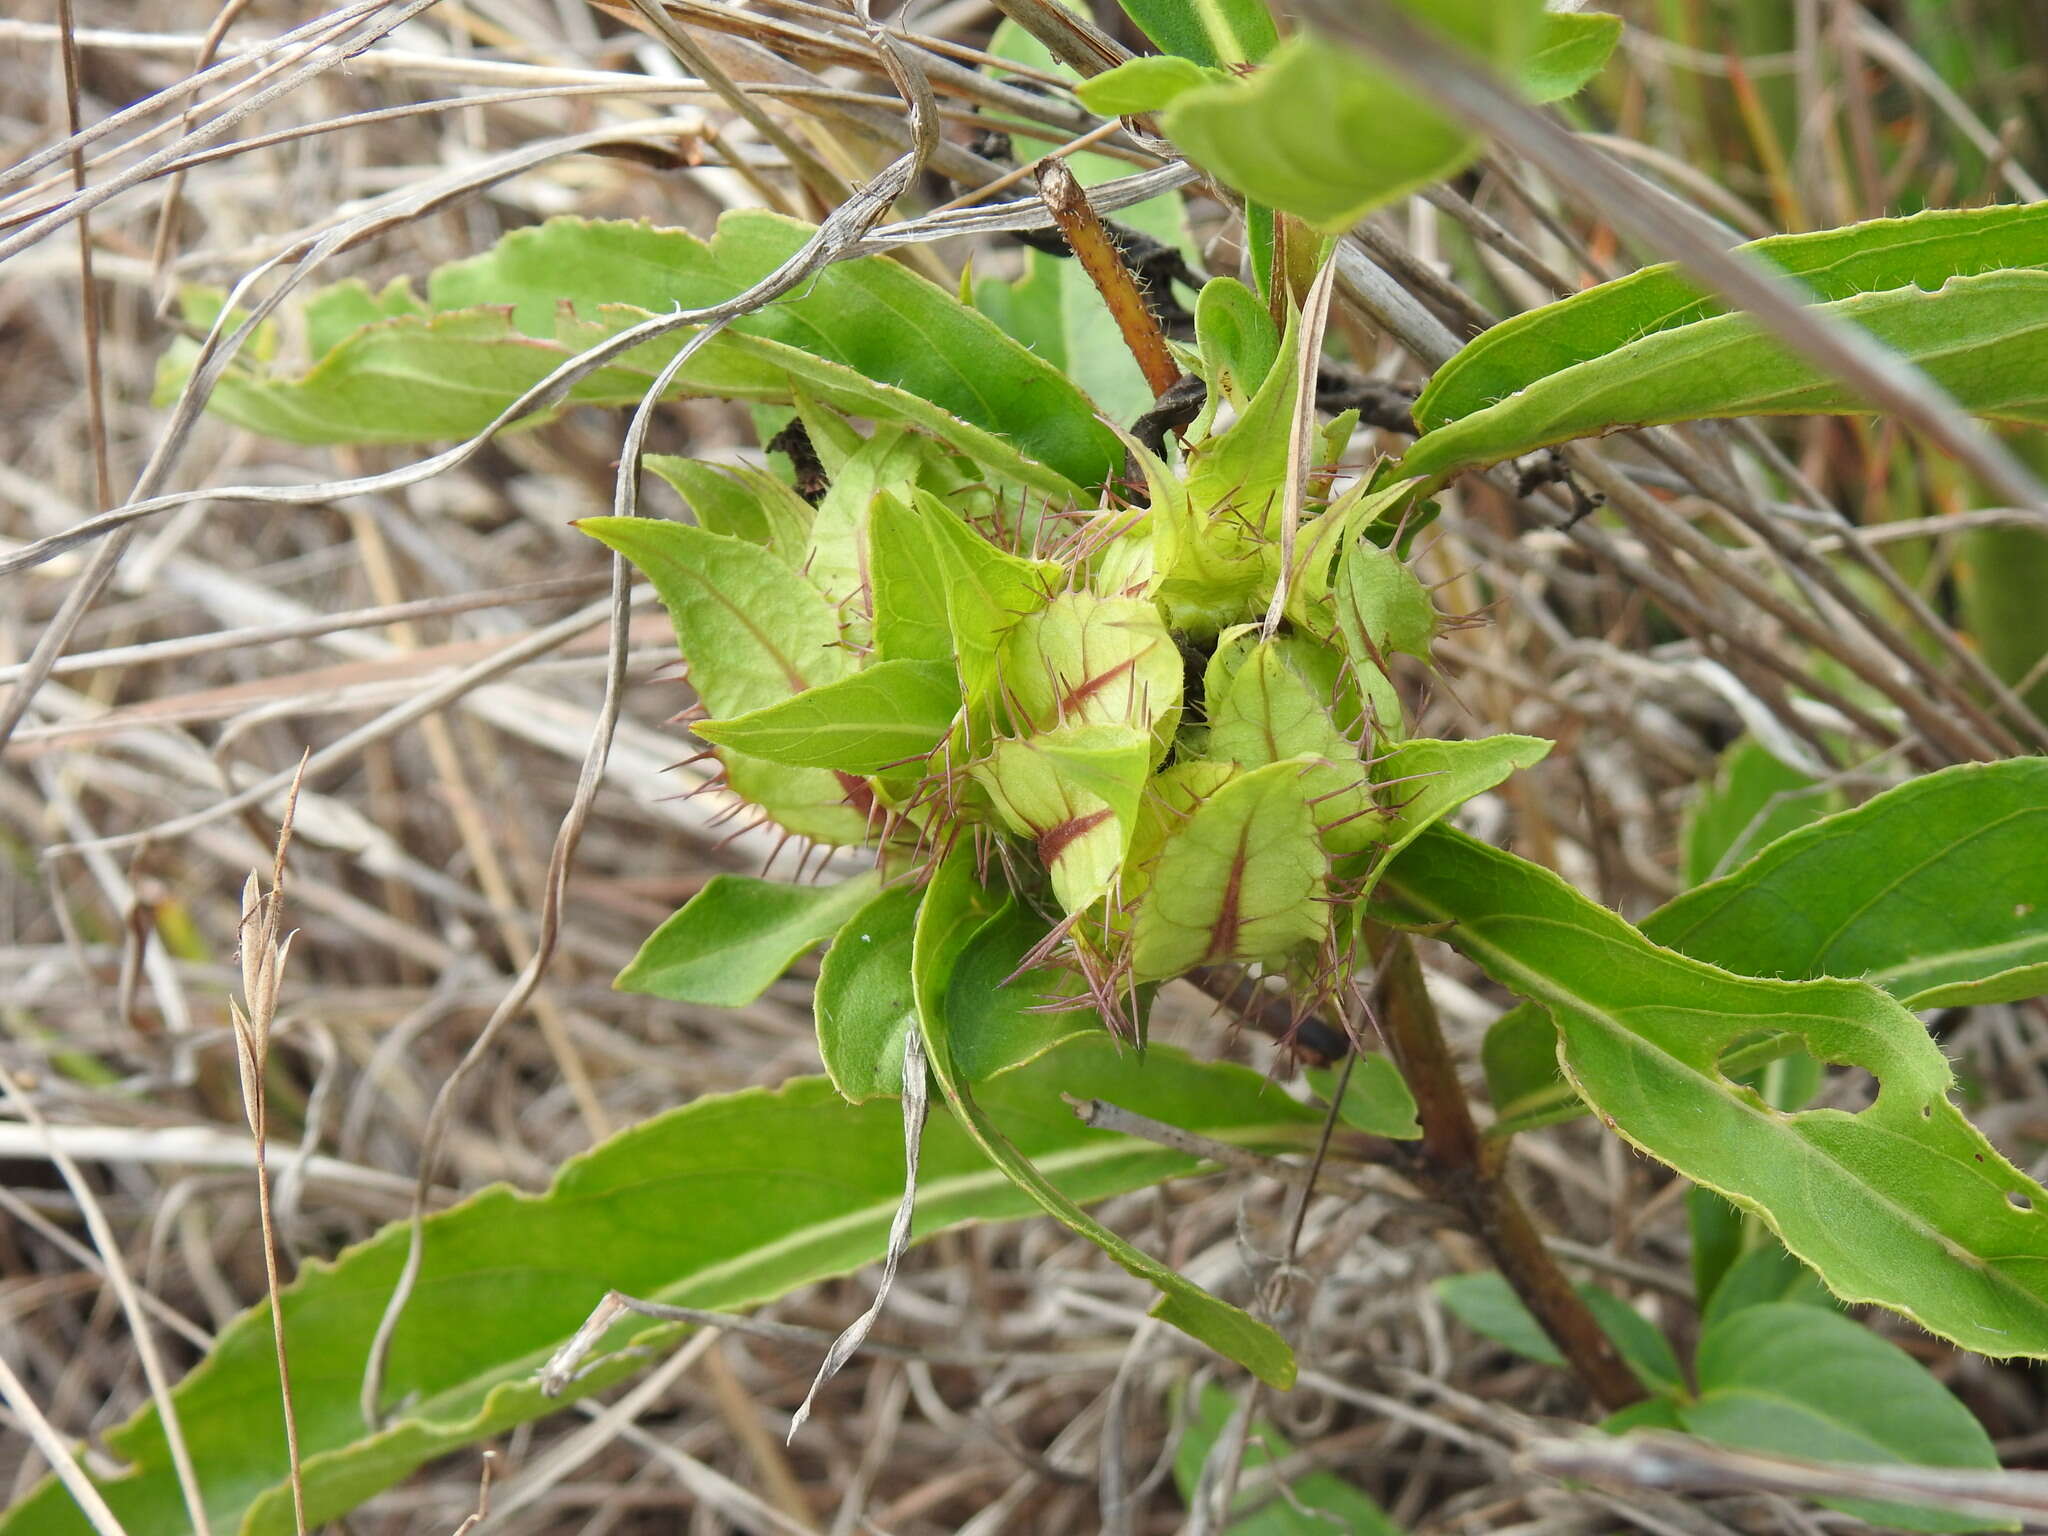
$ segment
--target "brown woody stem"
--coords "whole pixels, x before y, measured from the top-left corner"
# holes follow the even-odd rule
[[[1040,195],[1073,253],[1101,295],[1156,399],[1179,380],[1181,372],[1158,322],[1144,300],[1139,284],[1071,171],[1061,159],[1041,160],[1036,171]]]
[[[1433,1195],[1458,1211],[1594,1399],[1610,1412],[1643,1400],[1648,1394],[1555,1261],[1526,1210],[1504,1178],[1505,1143],[1488,1143],[1479,1133],[1438,1022],[1412,942],[1406,934],[1368,922],[1364,934],[1376,966],[1377,1019],[1383,1036],[1416,1102],[1423,1135],[1413,1171]]]

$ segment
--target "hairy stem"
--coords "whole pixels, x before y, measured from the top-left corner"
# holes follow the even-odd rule
[[[1646,1392],[1555,1261],[1526,1210],[1504,1178],[1504,1147],[1489,1146],[1480,1136],[1440,1028],[1410,937],[1376,924],[1367,924],[1365,934],[1377,971],[1376,1011],[1382,1034],[1415,1099],[1423,1132],[1413,1171],[1433,1194],[1458,1211],[1594,1399],[1609,1412],[1643,1400]]]

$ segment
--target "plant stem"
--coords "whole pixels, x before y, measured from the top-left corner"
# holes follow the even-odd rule
[[[1364,934],[1377,970],[1377,1022],[1415,1100],[1423,1133],[1414,1171],[1435,1196],[1461,1212],[1515,1291],[1597,1402],[1610,1412],[1642,1400],[1647,1394],[1549,1252],[1531,1217],[1504,1178],[1504,1147],[1487,1144],[1478,1132],[1424,981],[1411,939],[1406,934],[1368,922]]]
[[[1163,396],[1182,375],[1157,319],[1145,302],[1136,279],[1069,168],[1059,159],[1040,160],[1037,171],[1040,194],[1071,250],[1097,288],[1155,397]]]

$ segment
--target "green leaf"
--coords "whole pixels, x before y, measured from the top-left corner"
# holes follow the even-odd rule
[[[969,704],[978,703],[995,688],[998,655],[1003,638],[1020,619],[1043,606],[1065,574],[1055,562],[1031,560],[997,548],[936,497],[920,490],[907,502],[885,493],[877,498],[870,517],[870,548],[876,594],[877,638],[885,653],[937,660],[955,658]],[[946,627],[935,627],[942,614]]]
[[[1492,1270],[1441,1278],[1431,1286],[1445,1307],[1469,1327],[1526,1358],[1561,1368],[1565,1363],[1561,1354],[1502,1274]],[[1601,1328],[1646,1387],[1655,1393],[1684,1388],[1684,1381],[1674,1352],[1664,1333],[1621,1298],[1591,1283],[1574,1287],[1589,1306]]]
[[[1541,19],[1535,47],[1520,71],[1521,88],[1533,103],[1547,103],[1574,95],[1601,71],[1621,37],[1623,26],[1621,17],[1600,13],[1546,11]]]
[[[680,230],[563,218],[507,235],[490,253],[437,270],[429,282],[431,315],[399,315],[352,332],[295,379],[236,371],[224,378],[211,403],[221,414],[257,431],[295,441],[414,443],[470,436],[574,351],[653,314],[713,305],[738,294],[792,255],[810,235],[809,227],[754,209],[727,214],[710,244]],[[1005,478],[1058,497],[1116,473],[1122,452],[1083,394],[981,315],[892,259],[872,257],[832,264],[791,296],[739,319],[686,366],[676,392],[786,403],[798,384],[835,409],[928,431]],[[679,335],[634,351],[577,385],[571,402],[635,405],[684,338]],[[172,379],[190,366],[190,344],[168,359]]]
[[[863,670],[746,714],[702,723],[695,730],[703,739],[777,763],[832,769],[865,775],[927,755],[951,727],[961,704],[958,676],[948,662],[894,660],[876,662]]]
[[[2039,661],[2048,651],[2048,610],[2037,599],[2048,586],[2048,537],[2038,525],[1978,528],[1960,538],[1960,555],[1953,567],[1968,634],[1982,650],[1984,659],[1998,677],[2015,687],[2026,686],[2022,697],[2039,718],[2048,722],[2048,679],[2037,670]]]
[[[954,1031],[975,1027],[972,1019],[955,1020],[949,1011],[954,974],[974,935],[985,922],[974,875],[972,850],[956,847],[935,873],[919,915],[914,946],[915,997],[931,1070],[958,1122],[1015,1185],[1070,1231],[1091,1241],[1128,1272],[1153,1284],[1163,1293],[1152,1314],[1250,1369],[1264,1382],[1283,1389],[1292,1385],[1296,1366],[1287,1345],[1271,1328],[1210,1294],[1179,1273],[1144,1254],[1087,1215],[1036,1166],[1029,1152],[1003,1133],[979,1102],[961,1064],[967,1050]],[[1317,1117],[1304,1105],[1303,1124]]]
[[[1106,117],[1133,116],[1153,112],[1165,106],[1182,93],[1222,78],[1218,72],[1177,56],[1138,56],[1076,85],[1075,94],[1088,110]]]
[[[1379,1052],[1354,1053],[1353,1065],[1338,1112],[1343,1122],[1354,1129],[1395,1140],[1415,1140],[1421,1137],[1417,1107],[1407,1083],[1391,1059]],[[1336,1094],[1339,1075],[1336,1070],[1310,1069],[1304,1075],[1312,1090],[1327,1103]]]
[[[1280,335],[1264,302],[1233,277],[1215,277],[1205,284],[1197,297],[1195,312],[1196,332],[1205,374],[1211,388],[1241,409],[1262,387],[1280,351]]]
[[[1733,875],[1676,898],[1644,925],[1658,943],[1748,975],[1863,977],[1916,1009],[1970,1002],[2014,1001],[2048,988],[2048,759],[2026,758],[1988,764],[1957,766],[1911,780],[1850,811],[1831,816],[1779,839]]]
[[[913,953],[916,918],[924,895],[922,888],[896,887],[881,893],[842,927],[821,967],[817,993],[817,1022],[821,1054],[835,1086],[851,1103],[902,1094],[902,1038],[916,1023]],[[1011,901],[998,906],[969,937],[955,962],[944,1005],[954,1022],[960,1075],[972,1084],[1029,1063],[1075,1036],[1101,1032],[1101,1020],[1090,1010],[1049,1007],[1049,1000],[1073,988],[1072,974],[1052,967],[1019,972],[1026,955],[1045,937],[1046,927]]]
[[[1440,828],[1414,843],[1381,883],[1411,920],[1430,924],[1507,988],[1541,1003],[1560,1025],[1565,1069],[1582,1097],[1626,1140],[1762,1218],[1844,1300],[1886,1305],[1961,1346],[1996,1355],[2048,1356],[2048,1192],[2011,1166],[1948,1100],[1952,1074],[1938,1046],[1897,1002],[1865,983],[1828,979],[1794,982],[1741,977],[1655,946],[1630,926],[1539,867]],[[1881,1084],[1876,1102],[1863,1111],[1778,1111],[1722,1074],[1721,1058],[1736,1042],[1762,1031],[1785,1032],[1817,1059],[1868,1070]]]
[[[1350,49],[1305,32],[1282,41],[1252,78],[1190,89],[1176,98],[1161,119],[1166,132],[1187,155],[1258,202],[1298,216],[1322,230],[1341,231],[1369,211],[1457,171],[1476,154],[1480,139],[1405,85],[1397,72],[1382,69]],[[1524,58],[1543,9],[1537,0],[1403,0],[1425,20],[1500,67],[1515,69]]]
[[[1290,638],[1255,644],[1232,674],[1227,689],[1208,695],[1211,723],[1207,757],[1251,767],[1306,757],[1324,760],[1303,770],[1300,789],[1311,805],[1324,847],[1334,854],[1362,852],[1379,837],[1388,814],[1375,805],[1371,775],[1360,759],[1360,746],[1340,731],[1324,690],[1319,690],[1292,664],[1301,647]]]
[[[1151,769],[1151,739],[1135,727],[1078,725],[1021,739],[1002,738],[970,773],[986,792],[1006,828],[1015,835],[1031,839],[1064,912],[1083,913],[1105,895],[1123,865],[1138,820],[1138,803]]]
[[[1125,12],[1160,49],[1210,67],[1257,61],[1273,49],[1278,36],[1264,0],[1121,0]]]
[[[1075,1036],[1103,1034],[1102,1020],[1091,1006],[1060,1007],[1057,1000],[1072,996],[1078,983],[1073,972],[1052,965],[1022,970],[1025,959],[1047,936],[1047,924],[1011,899],[975,931],[953,964],[943,1005],[950,1024],[955,1068],[962,1082],[976,1084],[1036,1060]]]
[[[764,546],[796,567],[810,538],[813,510],[790,487],[772,475],[749,466],[720,466],[676,456],[649,454],[641,462],[676,491],[692,511],[697,527]]]
[[[1830,1461],[1986,1469],[1999,1466],[1991,1441],[1970,1411],[1910,1355],[1849,1319],[1811,1305],[1767,1304],[1736,1311],[1705,1332],[1697,1356],[1698,1396],[1677,1409],[1687,1431],[1735,1448]],[[1884,1528],[1942,1532],[1986,1529],[1986,1522],[1927,1509],[1870,1501],[1825,1501]]]
[[[1813,823],[1777,841],[1733,874],[1675,899],[1644,920],[1647,940],[1743,974],[1806,979],[1830,974],[1867,979],[1915,1009],[2017,1000],[2048,992],[2048,875],[2029,851],[2048,808],[2048,760],[2018,759],[1994,764],[1963,765],[1911,780],[1854,809]],[[1585,1109],[1555,1066],[1553,1029],[1538,1009],[1514,1009],[1491,1028],[1485,1051],[1499,1135],[1572,1118]]]
[[[809,546],[800,565],[809,579],[850,619],[846,624],[850,639],[866,641],[865,596],[867,529],[871,504],[879,491],[908,496],[927,470],[926,441],[896,426],[880,426],[832,471],[831,485],[816,509]]]
[[[1702,1311],[1701,1328],[1708,1331],[1737,1312],[1753,1306],[1786,1304],[1829,1308],[1834,1301],[1815,1275],[1774,1240],[1767,1241],[1741,1254],[1719,1279]]]
[[[423,1271],[391,1351],[384,1432],[372,1435],[356,1410],[364,1359],[408,1247],[403,1223],[329,1261],[310,1260],[284,1297],[311,1521],[325,1524],[434,1459],[557,1410],[532,1383],[534,1369],[575,1330],[608,1288],[699,1308],[739,1310],[880,1259],[900,1199],[903,1174],[901,1110],[893,1103],[847,1106],[824,1077],[704,1098],[621,1133],[566,1166],[547,1193],[532,1196],[499,1185],[426,1220]],[[1142,1060],[1097,1034],[980,1088],[981,1109],[1063,1198],[1088,1203],[1197,1170],[1195,1160],[1137,1139],[1082,1126],[1059,1099],[1061,1091],[1099,1098],[1234,1144],[1282,1152],[1312,1144],[1316,1113],[1277,1094],[1260,1074],[1154,1046]],[[174,1390],[214,1530],[284,1536],[293,1529],[270,1318],[260,1306],[222,1330],[212,1354]],[[936,1108],[924,1135],[916,1233],[920,1240],[967,1222],[1017,1219],[1038,1212],[952,1116]],[[106,1436],[107,1447],[133,1469],[101,1485],[130,1536],[174,1536],[189,1529],[160,1426],[151,1410]],[[90,1527],[61,1485],[48,1478],[0,1520],[3,1536],[90,1536]],[[676,1327],[633,1321],[611,1335],[614,1350],[570,1395],[600,1391],[648,1364],[624,1347],[634,1341],[658,1354],[679,1336]],[[688,1211],[688,1220],[649,1219],[649,1212]]]
[[[1164,757],[1180,715],[1185,664],[1154,603],[1141,598],[1097,596],[1084,590],[1060,593],[1040,608],[1017,619],[1003,639],[998,655],[1002,691],[1019,723],[1027,730],[1048,731],[1060,726],[1132,727],[1153,735],[1156,757]]]
[[[878,878],[870,873],[830,885],[795,885],[723,873],[711,878],[695,896],[651,934],[613,984],[618,990],[707,1006],[738,1007],[754,1001],[804,953],[829,937],[874,894]]]
[[[1404,473],[1435,478],[1551,444],[1622,427],[1729,415],[1855,413],[1868,405],[1767,338],[1746,316],[1729,314],[1670,267],[1654,267],[1516,317],[1482,334],[1440,369],[1414,411],[1424,434],[1401,463]],[[1969,409],[1994,418],[2037,423],[2048,418],[2048,398],[2039,387],[2048,329],[2048,204],[1930,213],[1802,236],[1777,237],[1742,248],[1783,267],[1813,289],[1829,313],[1864,328],[1927,371]]]
[[[1222,1528],[1226,1536],[1400,1536],[1399,1529],[1368,1495],[1329,1471],[1313,1470],[1288,1479],[1283,1491],[1267,1481],[1266,1469],[1293,1456],[1294,1448],[1269,1419],[1255,1418],[1250,1424],[1239,1468],[1238,1487],[1230,1518]],[[1174,1456],[1174,1476],[1184,1501],[1192,1503],[1201,1485],[1203,1468],[1236,1412],[1231,1392],[1213,1382],[1203,1385]]]
[[[916,1025],[912,977],[912,947],[916,917],[924,894],[921,886],[901,885],[880,891],[840,926],[821,963],[815,995],[815,1016],[820,1053],[828,1075],[840,1094],[852,1104],[902,1094],[903,1038]]]
[[[1687,887],[1699,886],[1726,872],[1778,838],[1838,808],[1838,796],[1774,756],[1752,737],[1744,737],[1722,754],[1714,779],[1702,786],[1686,812],[1681,833],[1683,881]]]
[[[1536,1003],[1522,1003],[1507,1011],[1488,1028],[1482,1047],[1482,1064],[1496,1118],[1488,1134],[1499,1137],[1577,1118],[1587,1110],[1564,1078],[1558,1063],[1558,1032],[1548,1013]]]
[[[792,579],[790,569],[757,545],[683,524],[648,518],[582,518],[574,526],[630,560],[652,583],[670,615],[697,694],[714,716],[738,716],[852,674],[855,663],[838,645],[840,633],[836,611],[820,592]]]
[[[1132,961],[1138,981],[1169,979],[1201,965],[1277,959],[1297,947],[1319,941],[1330,931],[1330,910],[1323,900],[1328,864],[1303,787],[1304,762],[1274,763],[1239,775],[1199,803],[1184,823],[1167,836],[1152,870],[1149,889],[1132,926]]]
[[[794,574],[786,563],[758,545],[690,526],[656,519],[603,517],[581,519],[575,526],[624,556],[649,578],[670,614],[694,689],[713,717],[741,716],[852,674],[856,661],[842,646],[838,612],[822,593]],[[821,842],[851,844],[866,840],[867,814],[846,803],[847,789],[830,771],[764,762],[729,748],[718,749],[731,787],[787,829]]]
[[[1516,316],[1485,331],[1439,368],[1413,409],[1416,423],[1426,433],[1501,403],[1541,380],[1607,356],[1654,335],[1728,312],[1724,302],[1700,289],[1674,264],[1655,265]],[[1795,276],[1824,301],[1905,288],[1938,289],[1951,277],[2048,265],[2048,203],[1959,210],[1944,209],[1809,233],[1766,237],[1738,248]]]
[[[1335,583],[1340,628],[1355,666],[1387,671],[1393,654],[1405,654],[1429,663],[1431,645],[1441,625],[1427,590],[1403,560],[1367,539],[1352,542],[1340,559]]]
[[[1547,755],[1553,744],[1545,739],[1502,734],[1466,741],[1419,739],[1398,743],[1383,754],[1376,769],[1392,810],[1389,826],[1380,836],[1388,861],[1445,816],[1469,800],[1497,786],[1514,772],[1533,765]]]

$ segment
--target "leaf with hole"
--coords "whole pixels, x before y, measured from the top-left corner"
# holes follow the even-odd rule
[[[2036,854],[2048,821],[2048,760],[2017,759],[1999,763],[1962,765],[1918,778],[1781,838],[1732,874],[1677,898],[1644,920],[1641,931],[1650,941],[1743,974],[1803,979],[1832,974],[1867,979],[1915,1009],[2023,999],[2048,991],[2048,871]],[[1499,1133],[1533,1128],[1582,1114],[1584,1107],[1556,1069],[1554,1029],[1538,1010],[1515,1008],[1491,1028],[1484,1055]],[[1772,1048],[1767,1041],[1755,1055],[1759,1064]]]
[[[1548,871],[1438,827],[1411,845],[1384,877],[1380,890],[1410,921],[1428,924],[1506,987],[1545,1006],[1561,1030],[1564,1069],[1581,1096],[1624,1139],[1758,1216],[1844,1300],[1888,1306],[1963,1347],[1997,1355],[2048,1356],[2048,1210],[2048,1192],[2011,1166],[1950,1101],[1950,1065],[1913,1015],[1873,986],[1845,980],[1780,981],[1739,976],[1661,948]],[[1788,1035],[1818,1059],[1868,1071],[1881,1085],[1875,1103],[1862,1111],[1779,1112],[1723,1074],[1722,1059],[1732,1046],[1762,1031]]]

